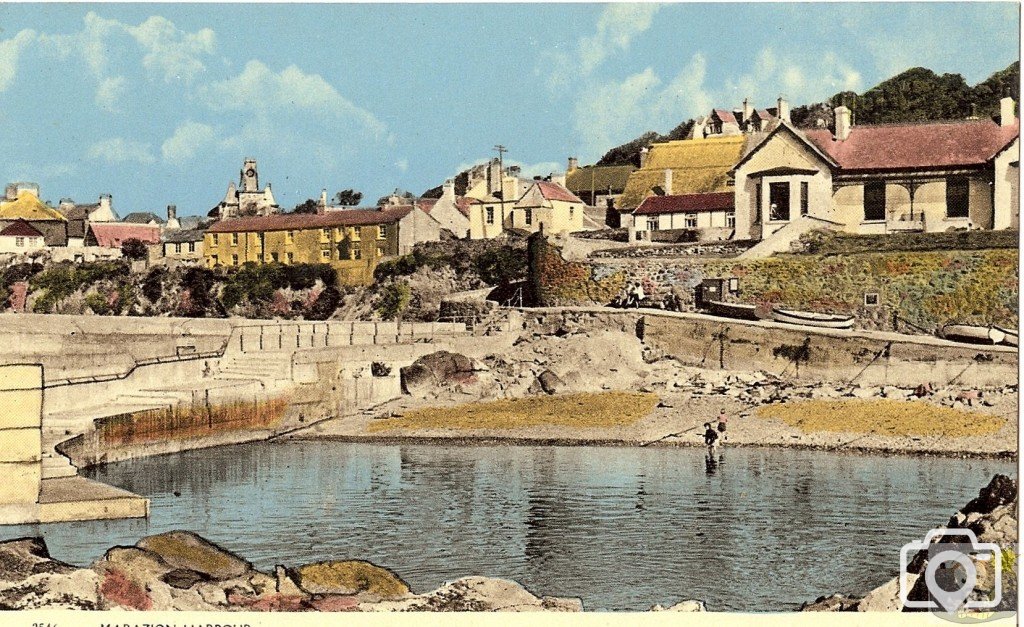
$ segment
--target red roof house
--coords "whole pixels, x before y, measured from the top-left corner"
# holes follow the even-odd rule
[[[85,242],[85,246],[97,246],[107,248],[120,248],[124,242],[134,239],[147,244],[158,244],[160,240],[160,227],[155,225],[134,224],[126,223],[108,222],[104,223],[90,223]]]

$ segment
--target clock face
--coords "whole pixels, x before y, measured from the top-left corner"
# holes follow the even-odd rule
[[[245,171],[245,173],[247,177],[254,177],[255,175],[255,170],[251,168]]]

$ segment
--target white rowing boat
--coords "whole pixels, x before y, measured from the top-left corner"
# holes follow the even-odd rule
[[[1008,334],[999,328],[992,326],[969,325],[963,324],[947,324],[941,328],[941,336],[946,339],[959,342],[982,344],[999,344],[1005,341]]]
[[[738,303],[731,303],[712,300],[705,303],[705,309],[713,315],[731,318],[749,320],[758,320],[756,313],[756,306],[752,304]]]
[[[1017,347],[1018,345],[1018,331],[1015,329],[1010,329],[998,326],[994,326],[994,328],[1006,334],[1002,342],[1002,343],[1010,346]]]
[[[855,319],[853,315],[810,312],[777,308],[773,308],[772,317],[775,321],[790,324],[833,329],[851,329]]]

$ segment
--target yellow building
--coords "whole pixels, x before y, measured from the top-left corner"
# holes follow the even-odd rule
[[[5,196],[0,201],[0,230],[23,220],[43,235],[46,246],[66,246],[68,242],[67,219],[58,211],[39,200],[39,186],[29,183],[7,185]]]
[[[935,232],[956,229],[986,229],[1019,228],[1019,192],[1015,182],[1019,175],[1019,120],[1015,117],[1012,99],[1002,101],[1000,118],[943,122],[853,126],[846,106],[835,109],[836,128],[801,131],[786,123],[780,126],[735,166],[736,239],[784,241],[810,228],[824,228],[862,234],[880,234],[894,232]]]
[[[373,271],[383,257],[397,255],[399,251],[399,223],[413,208],[401,207],[375,210],[356,209],[313,214],[286,214],[223,220],[216,223],[207,230],[203,244],[205,263],[210,268],[239,266],[247,262],[264,263],[321,263],[330,265],[337,271],[340,284],[365,285],[373,282]]]
[[[532,232],[539,231],[542,224],[545,232],[551,234],[576,232],[584,229],[584,213],[585,203],[560,183],[545,181],[535,181],[514,206],[510,218],[511,228]]]

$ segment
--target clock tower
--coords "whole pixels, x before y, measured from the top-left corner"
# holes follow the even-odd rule
[[[254,192],[259,191],[257,166],[256,159],[248,158],[245,160],[240,173],[240,181],[239,183],[240,191],[247,192]]]

